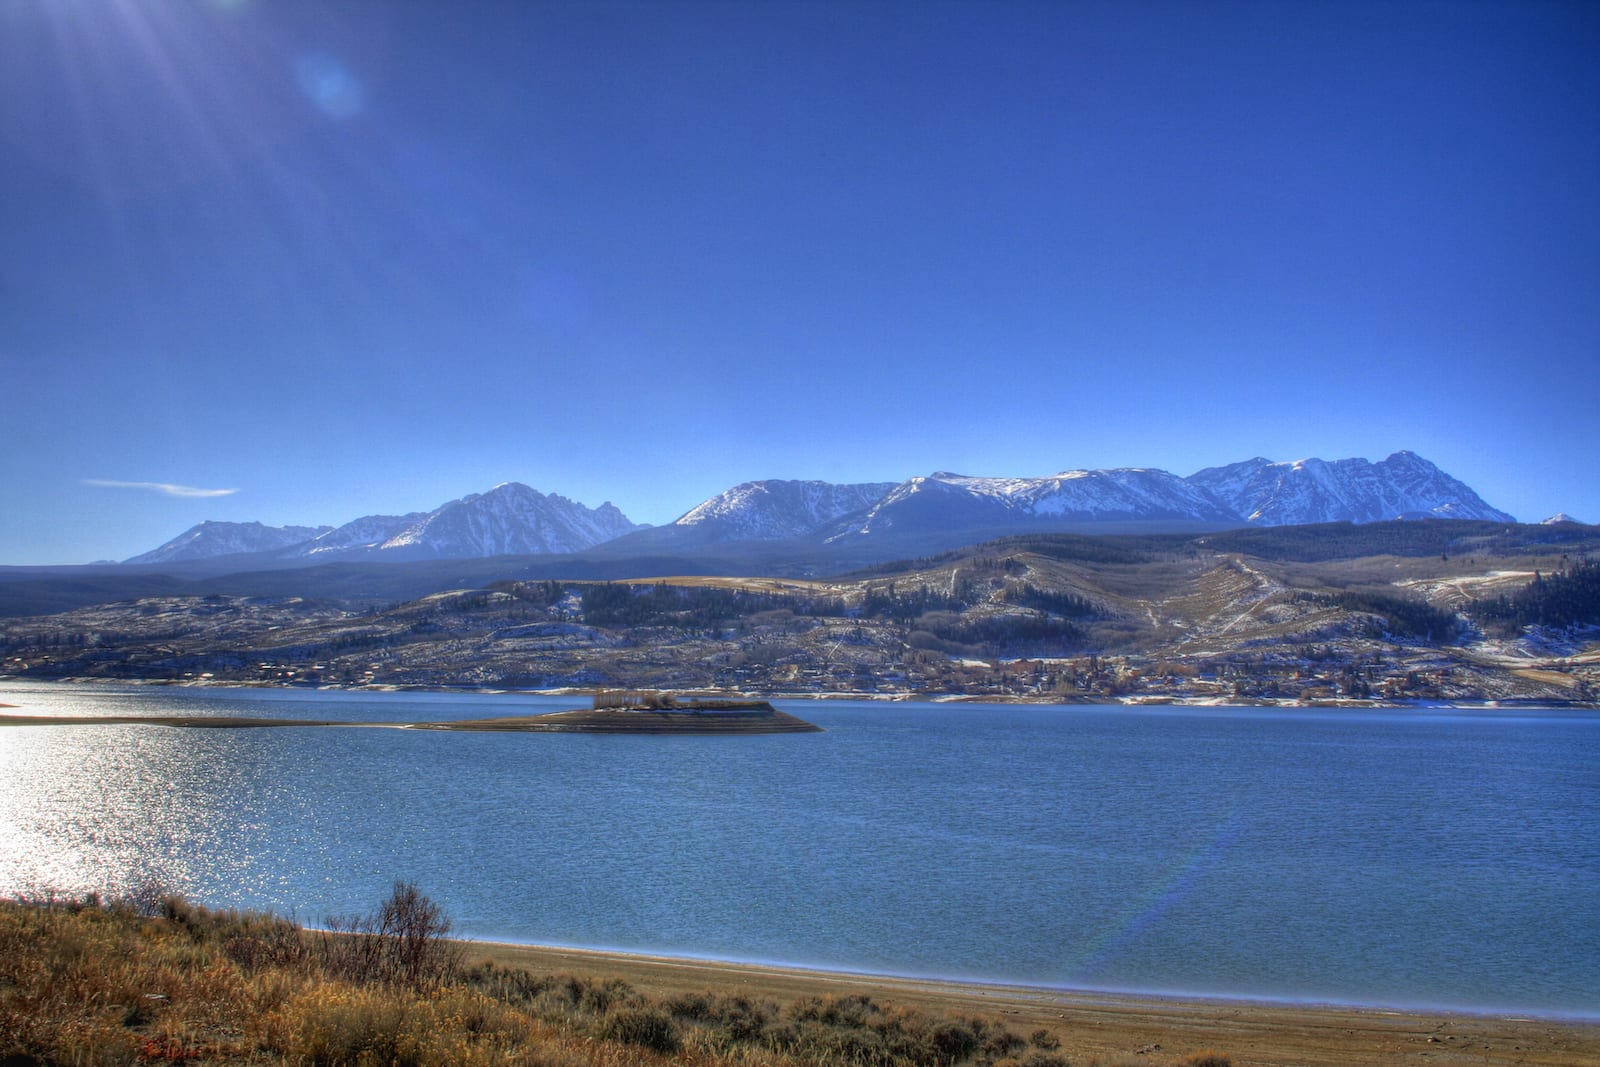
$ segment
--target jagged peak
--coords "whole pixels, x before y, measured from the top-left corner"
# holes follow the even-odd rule
[[[1057,522],[1150,519],[1255,525],[1346,521],[1371,522],[1400,515],[1516,520],[1492,508],[1466,486],[1407,448],[1394,452],[1377,464],[1361,458],[1326,460],[1313,456],[1282,463],[1258,457],[1225,466],[1206,468],[1186,478],[1146,466],[1069,470],[1043,477],[974,477],[943,469],[897,482],[838,484],[818,480],[766,479],[745,481],[689,510],[672,525],[691,525],[714,520],[697,537],[779,539],[811,535],[830,540],[829,531],[937,527],[940,523],[994,524],[1045,519]],[[286,558],[322,553],[378,552],[403,547],[408,552],[447,556],[577,551],[639,528],[609,499],[594,510],[559,494],[545,494],[521,481],[503,481],[432,510],[403,516],[363,516],[309,545],[333,528],[273,528],[260,524],[207,520],[157,550],[197,559],[203,553],[257,551],[227,545],[264,544],[269,535],[284,538],[295,529],[307,544],[272,549]],[[209,538],[213,543],[187,550],[186,542]],[[1572,521],[1562,514],[1549,521]]]
[[[497,484],[486,491],[466,495],[455,502],[464,504],[480,500],[514,499],[530,496],[541,497],[545,495],[523,483],[515,481],[506,481]]]

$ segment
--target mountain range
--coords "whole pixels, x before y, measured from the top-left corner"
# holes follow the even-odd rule
[[[578,552],[640,528],[608,501],[595,510],[556,494],[548,495],[513,481],[444,504],[430,512],[363,516],[336,527],[267,527],[258,523],[204,522],[151,551],[123,561],[130,564],[163,563],[249,553],[316,562],[369,558],[397,561],[423,559],[474,558],[509,555],[546,555]]]
[[[886,558],[896,552],[938,550],[1012,533],[1142,528],[1195,529],[1339,522],[1367,523],[1400,518],[1449,518],[1515,522],[1511,516],[1488,505],[1472,489],[1416,454],[1402,450],[1375,464],[1364,459],[1275,461],[1259,458],[1200,471],[1186,478],[1157,469],[1137,468],[1068,471],[1045,477],[973,477],[941,472],[893,483],[837,484],[819,481],[769,480],[742,483],[695,506],[672,523],[654,528],[634,523],[608,501],[597,509],[511,481],[422,513],[364,516],[335,527],[271,527],[256,523],[204,522],[126,564],[160,564],[248,554],[277,561],[465,559],[512,555],[559,555],[600,549],[609,556],[682,552],[735,544],[793,542],[823,551],[832,548]]]

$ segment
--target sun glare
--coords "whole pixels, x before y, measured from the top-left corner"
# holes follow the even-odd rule
[[[336,119],[348,118],[360,112],[364,105],[364,92],[361,84],[344,63],[329,54],[318,52],[303,54],[295,63],[296,80],[302,91],[311,102],[326,115]]]

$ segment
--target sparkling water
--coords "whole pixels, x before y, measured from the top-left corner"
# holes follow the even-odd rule
[[[143,726],[17,727],[0,730],[0,895],[179,892],[210,906],[270,909],[308,923],[372,910],[399,878],[418,883],[469,937],[1060,987],[1600,1015],[1600,715],[1552,710],[1111,708],[795,701],[780,706],[827,729],[823,734],[716,736],[459,733],[360,728],[201,730]],[[395,723],[524,714],[575,707],[582,699],[513,695],[364,693],[0,684],[0,701],[32,714],[217,714]]]

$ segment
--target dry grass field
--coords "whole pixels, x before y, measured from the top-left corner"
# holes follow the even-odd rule
[[[307,931],[278,918],[205,911],[176,898],[135,906],[61,901],[0,904],[0,1063],[8,1067],[117,1064],[247,1064],[439,1067],[504,1064],[543,1067],[1131,1067],[1374,1064],[1600,1065],[1600,1027],[1538,1020],[1162,1000],[840,975],[746,966],[447,941],[448,924],[432,901],[399,884],[376,912],[328,932]]]

